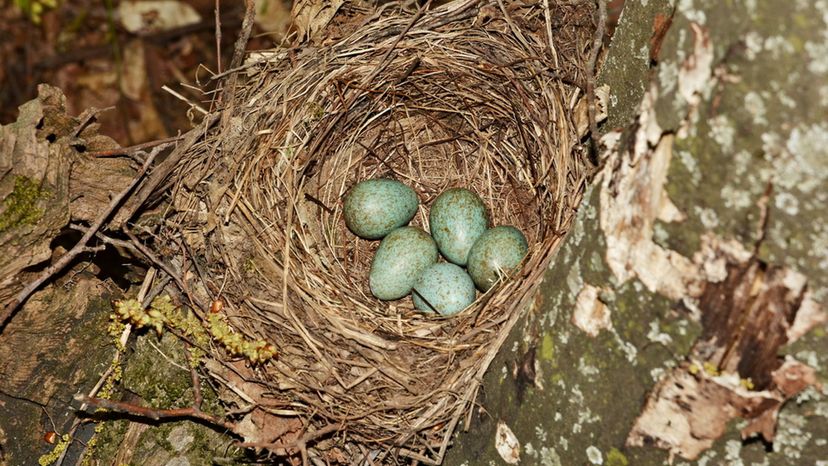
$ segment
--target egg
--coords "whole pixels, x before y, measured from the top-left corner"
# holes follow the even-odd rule
[[[468,259],[468,271],[477,287],[485,292],[498,281],[502,274],[510,274],[520,263],[528,252],[528,244],[526,238],[518,229],[512,226],[498,226],[488,230],[480,236],[471,249]]]
[[[430,231],[442,255],[449,261],[462,266],[466,266],[469,251],[474,243],[483,233],[488,226],[488,217],[485,205],[480,197],[470,190],[461,188],[454,188],[445,191],[436,198],[431,207],[429,215]]]
[[[366,239],[381,239],[395,229],[405,225],[411,220],[416,213],[419,201],[417,195],[413,189],[397,181],[389,179],[373,179],[363,181],[352,187],[345,197],[343,211],[346,226],[356,235]]]
[[[459,266],[451,263],[436,263],[427,268],[416,281],[412,293],[413,302],[416,308],[430,313],[435,311],[444,316],[454,315],[466,308],[475,300],[476,294],[475,286],[469,274]]]
[[[393,300],[401,298],[409,294],[416,280],[424,270],[437,261],[438,251],[434,241],[426,232],[418,228],[409,226],[396,229],[387,235],[381,242],[372,262],[369,277],[369,285],[373,295],[382,300]]]

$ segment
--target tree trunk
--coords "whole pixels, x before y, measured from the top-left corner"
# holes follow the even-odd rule
[[[712,1],[679,2],[675,9],[665,1],[627,2],[601,77],[611,88],[609,128],[625,127],[605,134],[604,166],[586,196],[575,225],[547,274],[540,293],[488,373],[470,431],[459,435],[445,465],[501,464],[519,449],[521,464],[566,465],[660,465],[673,458],[677,464],[823,464],[828,457],[828,394],[817,383],[828,375],[828,341],[823,310],[828,298],[828,209],[828,131],[823,112],[828,101],[825,2],[720,2]],[[512,431],[515,443],[504,442]]]

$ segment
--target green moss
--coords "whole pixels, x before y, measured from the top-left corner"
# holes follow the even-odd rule
[[[42,208],[38,207],[38,202],[49,197],[48,191],[41,188],[38,184],[26,177],[16,175],[14,189],[3,201],[0,216],[0,233],[18,226],[35,224],[42,216],[44,212]]]
[[[607,460],[605,464],[608,466],[628,466],[629,462],[627,458],[621,451],[614,447],[609,450],[607,456]]]
[[[95,448],[88,456],[85,456],[84,461],[88,464],[108,464],[102,459],[109,458],[114,458],[118,451],[128,428],[129,421],[125,420],[115,420],[111,421],[104,421],[97,427],[101,428],[96,433],[94,438],[96,443]]]
[[[160,339],[153,333],[146,333],[137,339],[135,345],[135,351],[129,358],[125,366],[123,381],[124,387],[139,395],[152,407],[164,409],[181,406],[186,406],[192,402],[190,374],[184,370],[169,363],[166,358],[185,368],[187,363],[183,353],[183,348],[177,337],[165,332]]]

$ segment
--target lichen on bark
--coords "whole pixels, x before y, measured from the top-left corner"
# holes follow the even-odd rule
[[[650,19],[623,22],[611,45],[622,54],[643,59],[649,50],[630,55],[652,33],[653,15],[675,6],[675,15],[651,74],[658,133],[675,135],[664,191],[676,210],[670,221],[656,219],[651,238],[657,249],[675,252],[691,261],[712,235],[749,251],[759,242],[758,258],[769,264],[792,269],[806,276],[814,299],[826,308],[828,217],[825,208],[828,139],[820,110],[828,97],[828,87],[817,89],[828,71],[827,61],[815,51],[827,49],[825,3],[679,1],[641,2],[652,7]],[[446,465],[502,464],[493,447],[493,425],[503,420],[515,433],[523,447],[521,464],[664,464],[668,455],[663,450],[625,447],[625,439],[648,391],[663,375],[684,358],[702,328],[681,300],[667,299],[637,277],[622,282],[607,270],[605,233],[597,225],[602,206],[595,186],[585,200],[574,226],[545,277],[539,298],[491,368],[472,432],[459,435]],[[680,461],[676,464],[813,464],[828,443],[828,393],[810,387],[783,408],[772,452],[760,442],[742,442],[738,433],[748,422],[731,421],[726,434],[696,461]],[[624,82],[643,73],[629,73],[618,61],[608,58],[603,74],[616,99],[610,110],[610,121],[628,121],[626,109],[638,107],[647,82]],[[571,322],[578,290],[587,285],[601,289],[598,301],[610,311],[612,326],[591,339]],[[826,381],[828,360],[826,331],[821,327],[781,350],[816,369],[819,377]],[[535,382],[521,380],[526,354],[537,346]],[[699,72],[694,51],[702,42],[711,48],[709,69]],[[796,18],[791,22],[778,20],[782,16]],[[620,148],[630,139],[622,135]]]

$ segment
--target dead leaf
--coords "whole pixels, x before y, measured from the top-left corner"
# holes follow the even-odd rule
[[[123,94],[134,101],[140,101],[147,82],[143,41],[139,40],[132,40],[127,45],[124,50],[122,65],[122,71],[120,83],[121,90]]]
[[[292,17],[292,27],[298,31],[300,40],[311,39],[327,26],[329,22],[333,19],[340,8],[344,4],[344,0],[297,0],[293,5],[291,13]]]
[[[127,1],[120,2],[118,9],[118,14],[121,23],[125,29],[132,33],[167,30],[201,22],[201,17],[193,7],[183,2],[172,0]]]
[[[285,417],[275,416],[267,412],[260,408],[256,408],[251,412],[244,416],[242,420],[236,423],[235,432],[243,437],[245,442],[254,443],[277,443],[289,444],[299,439],[303,426],[302,421],[297,417]]]
[[[255,23],[264,31],[274,34],[277,41],[281,39],[285,34],[290,23],[291,13],[287,2],[280,0],[255,0],[256,8]]]

